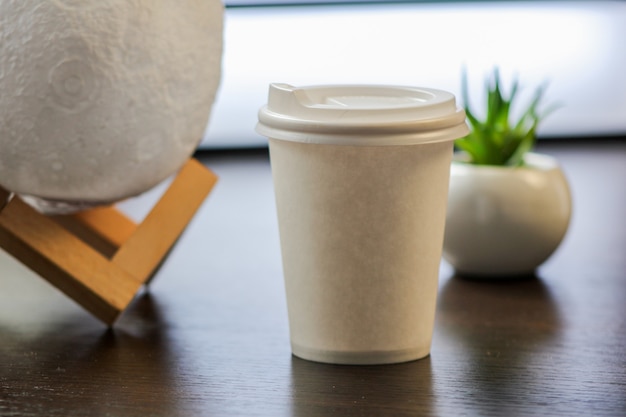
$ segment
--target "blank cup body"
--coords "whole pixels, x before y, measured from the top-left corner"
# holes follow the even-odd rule
[[[277,209],[292,351],[295,356],[314,361],[344,364],[379,364],[405,362],[427,356],[430,352],[438,285],[438,274],[442,249],[450,167],[453,145],[452,140],[418,141],[398,141],[378,135],[379,146],[370,136],[360,140],[355,136],[345,141],[325,132],[325,140],[290,140],[288,135],[273,138],[270,131],[268,135]],[[458,130],[451,136],[460,137]]]

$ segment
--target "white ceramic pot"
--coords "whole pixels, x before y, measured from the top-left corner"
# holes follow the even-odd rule
[[[555,159],[546,155],[530,153],[525,157],[525,165],[520,167],[507,167],[475,165],[462,162],[462,154],[456,155],[452,164],[443,256],[455,269],[458,274],[491,277],[500,277],[532,274],[557,248],[565,235],[571,217],[571,197],[567,180]]]
[[[107,204],[145,191],[175,172],[193,152],[203,136],[220,79],[222,44],[223,6],[219,0],[150,1],[145,0],[22,0],[0,2],[0,186],[22,195],[29,195],[50,203],[48,208],[53,210],[63,202],[71,206]]]

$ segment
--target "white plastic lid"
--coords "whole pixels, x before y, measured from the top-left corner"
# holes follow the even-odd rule
[[[345,145],[403,145],[454,140],[468,134],[469,130],[465,122],[465,111],[456,106],[454,95],[445,91],[434,89],[397,86],[351,85],[295,87],[287,84],[270,84],[268,104],[260,109],[256,131],[269,138],[298,142]]]

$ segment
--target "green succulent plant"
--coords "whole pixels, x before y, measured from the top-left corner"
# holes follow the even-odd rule
[[[462,76],[462,96],[464,103],[464,107],[470,127],[470,134],[455,141],[456,147],[468,154],[468,163],[484,165],[519,166],[524,164],[524,155],[534,147],[536,140],[536,131],[539,124],[546,116],[556,108],[554,106],[541,113],[537,111],[547,86],[546,82],[537,88],[529,105],[517,120],[511,120],[511,109],[517,96],[519,85],[518,79],[514,79],[507,98],[502,91],[499,70],[495,68],[491,77],[486,80],[487,99],[485,116],[484,120],[480,120],[471,109],[468,91],[467,74],[464,69]]]

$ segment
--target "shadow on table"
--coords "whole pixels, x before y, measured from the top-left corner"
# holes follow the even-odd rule
[[[550,340],[559,335],[562,325],[561,314],[547,284],[536,275],[519,279],[482,280],[453,276],[440,289],[438,303],[437,319],[439,327],[453,338],[471,343],[483,343],[499,336],[508,336],[523,339],[520,341],[531,350],[533,346],[541,348],[541,342]]]
[[[26,325],[15,329],[0,327],[2,338],[0,349],[4,364],[0,370],[1,394],[0,414],[7,412],[11,415],[37,415],[43,413],[50,416],[103,415],[143,416],[150,410],[159,409],[161,415],[174,415],[179,394],[176,389],[175,376],[176,358],[172,356],[167,328],[159,313],[160,309],[155,299],[147,293],[140,296],[115,329],[103,329],[81,315],[65,316],[62,321],[54,318],[44,326]]]
[[[439,386],[445,386],[447,378],[451,378],[455,384],[464,387],[463,399],[483,411],[490,407],[495,412],[514,411],[515,404],[537,401],[536,394],[549,395],[551,389],[550,382],[538,377],[536,370],[555,365],[551,347],[558,343],[563,324],[559,307],[552,295],[548,284],[536,276],[512,280],[479,280],[453,276],[444,284],[440,290],[433,352],[439,352],[453,362],[452,369],[447,369],[455,375],[435,375]]]
[[[382,416],[386,415],[401,416],[431,415],[434,405],[431,364],[429,357],[416,361],[399,364],[365,366],[320,364],[301,359],[293,356],[291,370],[292,416],[296,417],[337,415],[342,416]]]

